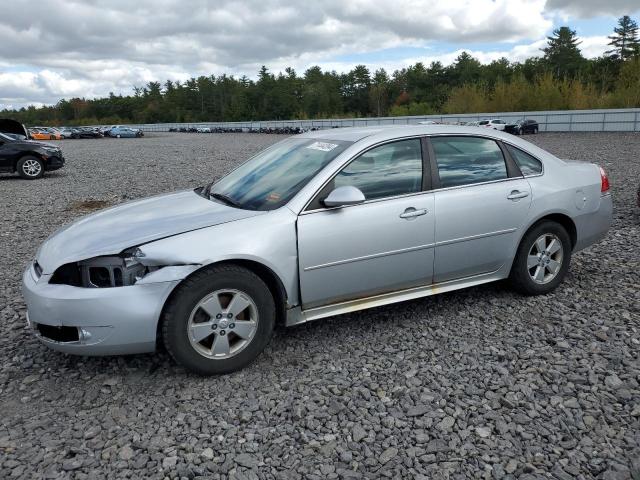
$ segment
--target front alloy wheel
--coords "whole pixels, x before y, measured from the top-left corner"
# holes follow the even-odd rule
[[[261,278],[252,271],[238,265],[224,264],[198,271],[186,279],[178,286],[165,307],[162,319],[162,335],[165,346],[176,362],[197,373],[204,375],[224,374],[243,368],[257,357],[267,345],[272,335],[275,322],[275,304],[269,288]]]
[[[44,173],[44,167],[42,161],[34,157],[24,157],[18,161],[17,165],[17,169],[20,176],[26,179],[36,179],[42,177]]]
[[[193,310],[190,316],[188,324],[188,334],[191,345],[195,350],[206,358],[215,359],[227,359],[236,355],[249,345],[257,330],[258,320],[258,308],[247,293],[236,290],[229,289],[216,291],[202,299]]]

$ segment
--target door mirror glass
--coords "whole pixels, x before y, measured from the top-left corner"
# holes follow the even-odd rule
[[[327,207],[336,207],[360,204],[365,201],[365,196],[359,189],[353,186],[341,186],[343,187],[338,187],[331,191],[327,198],[323,199],[323,204]]]

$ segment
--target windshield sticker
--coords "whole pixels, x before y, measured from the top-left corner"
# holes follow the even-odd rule
[[[325,152],[328,152],[334,149],[339,146],[336,144],[334,144],[322,142],[315,142],[305,148],[317,150]]]

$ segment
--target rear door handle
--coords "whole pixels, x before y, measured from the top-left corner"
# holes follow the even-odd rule
[[[416,209],[413,207],[408,207],[403,213],[399,215],[400,218],[405,219],[409,219],[424,215],[428,213],[427,209]]]
[[[527,197],[529,194],[529,192],[523,191],[513,190],[507,197],[507,199],[512,200],[516,200]]]

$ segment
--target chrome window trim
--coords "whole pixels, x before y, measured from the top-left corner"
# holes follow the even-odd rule
[[[542,160],[528,151],[506,140],[477,133],[465,133],[443,133],[421,134],[399,137],[389,140],[389,139],[378,142],[360,151],[353,156],[346,162],[328,179],[319,188],[308,200],[298,215],[303,215],[325,211],[329,211],[344,208],[350,208],[377,202],[397,199],[417,195],[477,186],[543,176],[545,173],[545,166]],[[367,200],[361,204],[348,206],[315,209],[313,210],[306,210],[309,205],[323,188],[344,168],[361,155],[366,152],[381,145],[398,141],[415,138],[419,139],[424,138],[442,137],[445,136],[459,136],[480,138],[502,143],[519,149],[530,155],[542,164],[542,173],[531,175],[524,175],[521,177],[510,177],[502,179],[450,187],[442,187],[389,197],[371,200]],[[435,158],[428,161],[436,162]]]
[[[392,139],[387,139],[371,145],[353,155],[352,157],[339,167],[337,171],[320,186],[308,200],[298,215],[303,215],[323,211],[327,211],[351,207],[383,201],[428,193],[433,190],[425,191],[422,185],[420,191],[403,194],[390,197],[384,197],[376,199],[368,200],[360,204],[347,206],[324,208],[310,210],[306,210],[309,205],[325,187],[330,182],[345,168],[363,154],[372,149],[387,144],[405,140],[414,139],[420,140],[427,135],[421,134],[415,134],[407,136],[399,137]],[[424,154],[421,144],[422,164],[422,175],[424,175]]]
[[[521,180],[525,177],[508,177],[510,178],[489,181],[470,184],[461,185],[449,187],[440,187],[431,191],[435,193],[445,191],[460,189],[465,188],[469,188],[477,186],[494,184],[501,183],[518,180]]]

